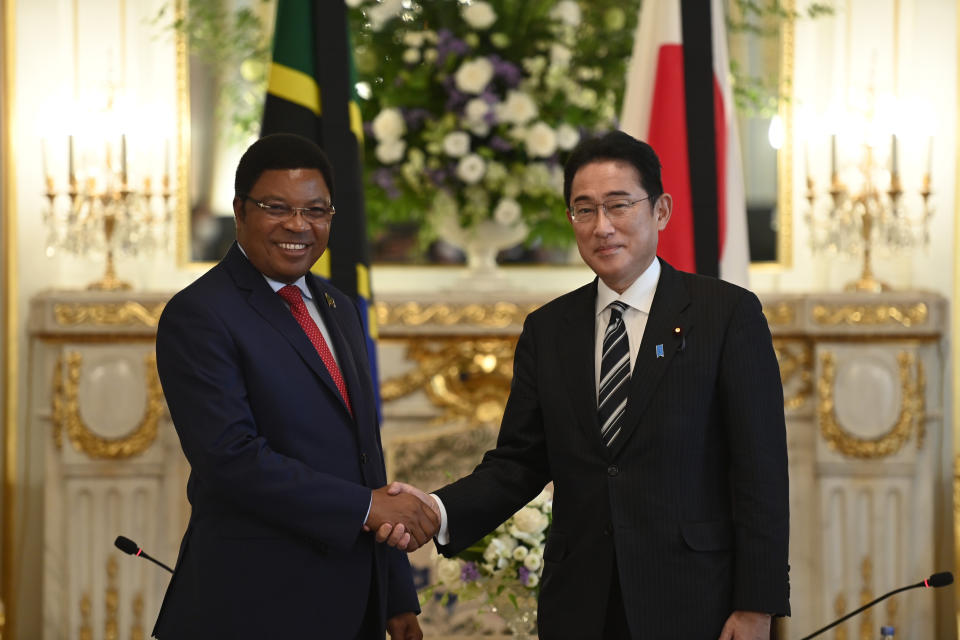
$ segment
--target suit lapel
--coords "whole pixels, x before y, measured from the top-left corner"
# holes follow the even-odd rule
[[[597,285],[596,278],[593,283],[582,288],[571,298],[565,316],[567,330],[558,337],[557,352],[560,356],[564,370],[568,396],[571,400],[579,425],[586,431],[589,438],[596,441],[597,446],[602,446],[600,436],[596,405],[595,354],[595,304]]]
[[[329,297],[325,285],[321,279],[308,274],[307,283],[314,295],[315,302],[331,337],[332,347],[335,352],[347,389],[356,420],[358,424],[365,424],[371,407],[367,399],[369,394],[367,386],[363,384],[358,365],[358,356],[353,347],[364,336],[356,336],[354,331],[347,335],[347,330],[353,325],[343,314],[356,314],[355,308],[351,305],[335,306],[329,302],[334,299]]]
[[[271,288],[262,275],[240,251],[238,246],[235,242],[222,261],[224,265],[240,289],[247,292],[249,304],[286,339],[310,368],[338,398],[340,394],[325,365],[304,331],[280,297]]]
[[[631,376],[629,397],[620,435],[610,448],[611,457],[617,455],[635,431],[661,380],[678,351],[680,344],[673,330],[680,326],[683,336],[688,336],[692,325],[686,311],[690,302],[689,293],[675,269],[661,260],[661,274]],[[658,355],[658,345],[662,345],[662,356]]]

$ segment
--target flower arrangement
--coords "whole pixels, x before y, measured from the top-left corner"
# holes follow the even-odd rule
[[[562,162],[583,135],[615,126],[632,44],[639,0],[347,0],[352,17],[359,98],[365,127],[365,166],[368,221],[374,233],[390,223],[419,223],[421,230],[434,233],[444,219],[469,229],[488,219],[507,227],[526,224],[530,239],[552,247],[570,243],[562,195]]]
[[[491,533],[453,559],[437,558],[436,583],[422,594],[422,598],[430,598],[435,591],[442,591],[444,601],[451,595],[457,595],[459,599],[468,600],[484,597],[487,605],[510,609],[521,609],[520,599],[527,601],[526,606],[532,608],[539,590],[543,566],[544,545],[552,520],[552,494],[545,490]],[[505,596],[510,604],[506,606],[499,602]],[[527,615],[531,611],[521,611]]]

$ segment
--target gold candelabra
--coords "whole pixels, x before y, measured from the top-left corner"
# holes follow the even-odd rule
[[[891,254],[929,244],[929,221],[933,213],[930,201],[931,191],[932,138],[927,139],[927,163],[920,190],[908,195],[904,190],[898,163],[898,135],[878,136],[874,125],[873,94],[870,90],[868,107],[860,124],[864,134],[856,144],[856,159],[842,167],[838,160],[838,139],[836,134],[830,135],[830,176],[828,189],[820,192],[810,172],[808,156],[806,176],[807,221],[810,228],[811,249],[815,252],[830,252],[862,257],[862,269],[860,278],[847,284],[845,290],[875,292],[889,290],[890,286],[875,277],[872,266],[873,252],[878,249]],[[888,163],[880,163],[878,139],[890,141]]]
[[[75,136],[68,136],[68,179],[60,189],[47,169],[46,143],[41,148],[46,189],[44,219],[47,232],[46,253],[49,258],[59,251],[80,256],[105,252],[105,272],[102,278],[88,285],[88,289],[111,290],[131,289],[131,285],[117,277],[114,261],[115,253],[134,256],[170,250],[173,204],[169,168],[169,143],[166,150],[164,167],[159,187],[155,187],[151,175],[142,176],[139,190],[131,184],[127,158],[127,139],[124,133],[120,138],[119,169],[115,165],[112,146],[108,143],[103,156],[84,163],[78,172],[75,160]]]

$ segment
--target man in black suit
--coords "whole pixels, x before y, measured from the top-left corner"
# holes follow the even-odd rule
[[[193,508],[175,570],[153,633],[161,640],[208,639],[321,638],[383,640],[385,628],[394,639],[419,640],[418,603],[406,554],[376,543],[370,530],[386,523],[402,523],[414,539],[400,541],[417,547],[436,532],[437,516],[413,496],[388,496],[377,414],[360,315],[351,299],[308,271],[326,248],[334,215],[332,168],[322,151],[311,140],[279,133],[258,140],[242,156],[236,172],[234,208],[238,238],[221,262],[170,300],[160,319],[157,336],[157,365],[170,413],[191,468],[187,494]]]
[[[446,556],[456,554],[503,522],[553,480],[553,521],[545,547],[538,620],[542,638],[657,638],[743,640],[769,637],[771,615],[788,615],[788,483],[782,386],[769,330],[755,294],[725,282],[678,271],[656,257],[658,237],[670,218],[673,199],[662,188],[659,160],[651,147],[619,131],[582,142],[572,153],[565,169],[564,197],[581,256],[598,276],[592,283],[552,301],[528,316],[516,349],[514,377],[497,444],[471,474],[435,492],[434,499],[398,482],[390,490],[416,493],[443,517],[437,545]],[[382,527],[377,538],[402,546],[403,527]]]

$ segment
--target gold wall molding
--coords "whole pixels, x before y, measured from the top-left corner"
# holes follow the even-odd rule
[[[910,437],[914,424],[917,424],[917,448],[922,448],[925,432],[925,376],[922,361],[918,360],[909,352],[900,352],[897,357],[901,386],[901,402],[900,413],[894,425],[888,432],[874,438],[862,438],[848,432],[840,425],[835,412],[834,387],[836,376],[836,360],[833,352],[825,351],[820,354],[821,374],[817,384],[819,397],[818,410],[821,434],[831,448],[846,456],[861,459],[871,459],[887,457],[897,452]],[[915,376],[911,375],[915,368]]]
[[[774,339],[773,344],[780,371],[782,384],[785,393],[784,400],[784,410],[789,411],[794,411],[806,404],[813,392],[813,374],[812,370],[813,354],[813,347],[810,342],[802,340]],[[791,395],[786,395],[787,389],[792,386],[796,386],[796,390]],[[794,380],[799,381],[794,385]]]
[[[132,602],[133,620],[131,624],[130,635],[130,640],[144,640],[143,618],[144,608],[144,600],[143,591],[137,593]]]
[[[836,618],[840,618],[847,613],[846,600],[845,595],[841,592],[836,597],[834,601],[834,612]],[[845,626],[842,624],[837,626],[834,635],[835,640],[847,640],[847,631]]]
[[[864,606],[874,599],[873,591],[871,587],[872,583],[873,568],[871,559],[866,555],[861,562],[861,571],[862,585],[860,593],[860,606]],[[874,621],[872,609],[868,609],[860,614],[860,627],[859,636],[860,640],[871,640],[875,637],[874,633]]]
[[[416,302],[390,303],[379,301],[376,305],[378,325],[382,330],[391,326],[414,327],[422,327],[432,325],[447,327],[464,324],[488,328],[505,328],[513,325],[520,326],[528,314],[540,306],[539,304],[519,304],[507,302],[482,303],[435,303],[423,304]]]
[[[85,592],[82,596],[79,603],[80,617],[80,624],[78,632],[79,640],[93,640],[93,631],[91,622],[92,610],[92,602],[89,592]]]
[[[781,301],[771,305],[763,307],[763,312],[770,326],[786,326],[795,324],[797,313],[795,304],[789,302]]]
[[[132,457],[145,451],[155,440],[158,428],[158,422],[164,411],[164,399],[157,372],[155,354],[151,353],[145,356],[146,404],[144,414],[138,425],[127,434],[118,438],[108,438],[98,435],[80,416],[78,395],[82,358],[79,353],[69,352],[65,359],[65,373],[63,359],[59,359],[55,366],[55,375],[52,404],[54,441],[57,447],[62,447],[64,430],[75,449],[92,458],[117,460]]]
[[[822,326],[872,326],[895,325],[909,328],[926,324],[929,318],[929,309],[926,303],[921,302],[912,304],[841,304],[837,305],[823,304],[815,304],[812,310],[812,318],[815,323]]]
[[[442,421],[465,418],[476,423],[497,422],[501,418],[511,384],[514,352],[517,338],[463,339],[459,338],[424,340],[411,339],[407,344],[406,357],[417,364],[413,370],[400,376],[385,380],[381,385],[381,397],[385,403],[422,390],[434,405],[443,410]]]
[[[104,633],[104,640],[119,640],[118,629],[119,593],[116,583],[118,568],[116,557],[110,554],[106,566],[107,582],[104,605],[105,610]]]
[[[108,326],[113,327],[126,325],[156,327],[166,303],[161,303],[145,305],[138,302],[128,301],[121,303],[58,303],[54,305],[54,316],[57,324],[61,326],[74,326],[86,324],[98,326]]]

